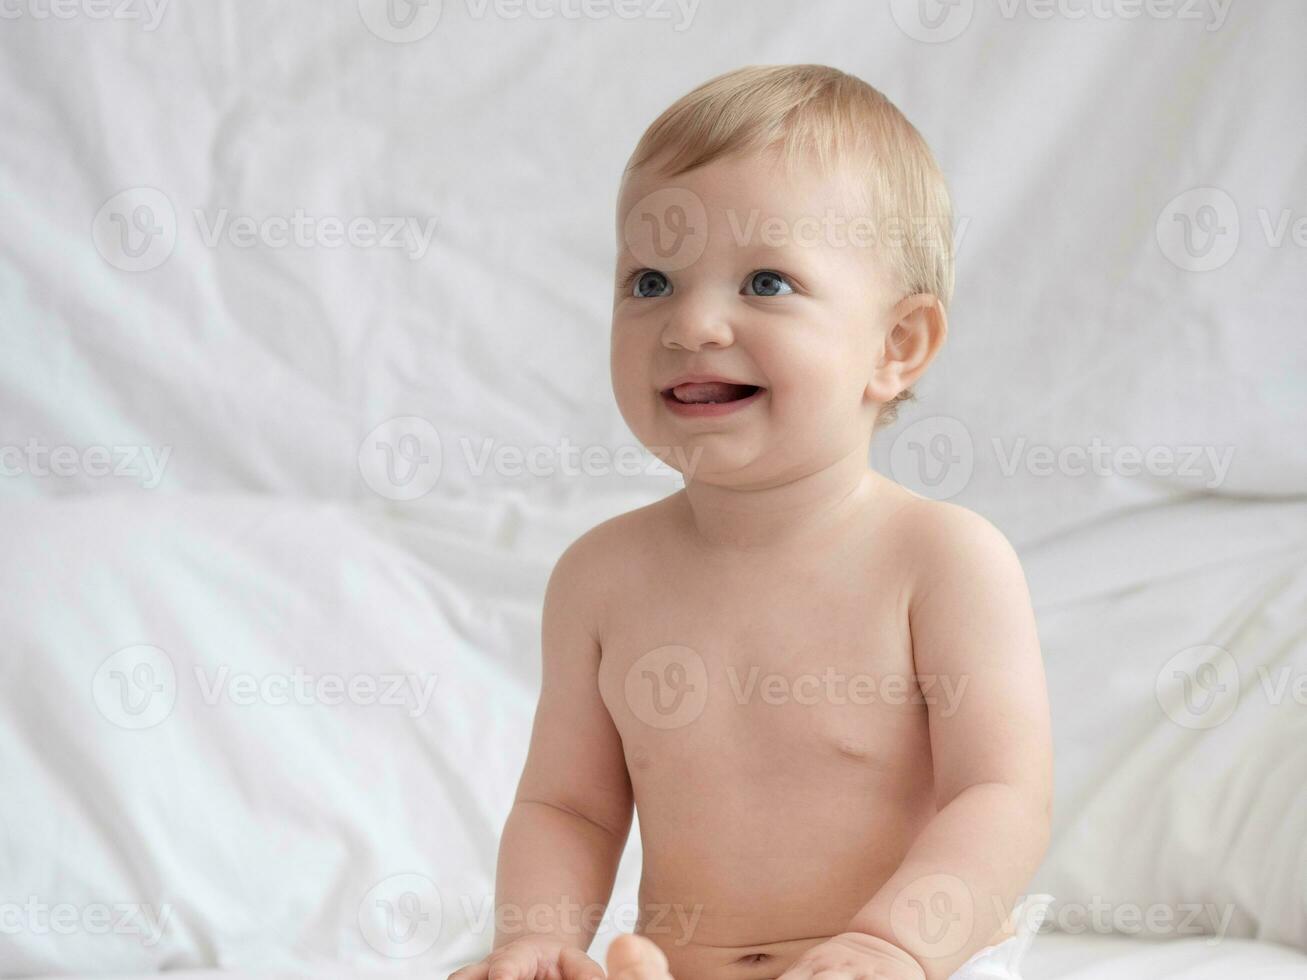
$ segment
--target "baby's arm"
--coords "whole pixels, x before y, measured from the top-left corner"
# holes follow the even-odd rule
[[[592,532],[575,543],[558,561],[546,589],[542,630],[543,676],[527,760],[500,843],[496,885],[496,932],[491,956],[457,973],[458,980],[532,980],[538,975],[562,976],[562,980],[589,980],[604,977],[602,969],[585,955],[597,925],[597,911],[607,904],[632,817],[632,794],[620,739],[600,695],[597,680],[600,652],[595,630],[603,576]]]
[[[1023,572],[1012,548],[997,530],[973,513],[952,505],[922,502],[909,507],[922,562],[908,605],[915,669],[919,678],[949,678],[960,694],[950,701],[942,683],[926,690],[938,812],[918,836],[897,871],[854,918],[849,931],[893,943],[916,959],[929,980],[948,977],[1003,926],[1008,911],[1037,869],[1047,848],[1052,806],[1052,747],[1046,688],[1034,617]]]

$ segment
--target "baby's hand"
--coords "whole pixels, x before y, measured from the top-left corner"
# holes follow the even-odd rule
[[[836,936],[807,950],[782,974],[779,980],[808,980],[819,975],[825,980],[926,980],[926,975],[920,964],[910,955],[890,942],[867,934],[848,932]]]
[[[563,980],[605,980],[604,970],[581,950],[557,940],[541,937],[525,937],[513,941],[495,950],[482,961],[462,968],[450,975],[449,980],[534,980],[538,976],[559,978]]]

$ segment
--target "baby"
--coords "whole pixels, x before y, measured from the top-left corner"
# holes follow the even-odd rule
[[[606,971],[586,955],[610,892],[636,809],[644,859],[635,932],[609,947],[611,980],[715,980],[1015,977],[1031,930],[1014,907],[1047,848],[1051,808],[1051,736],[1044,677],[1028,590],[1014,550],[988,522],[959,506],[923,499],[869,469],[869,443],[942,348],[952,281],[951,207],[942,176],[921,136],[884,96],[857,78],[821,65],[742,68],[707,82],[671,106],[646,130],[625,171],[618,206],[619,253],[611,341],[612,380],[621,414],[641,442],[685,475],[684,490],[596,527],[567,548],[550,577],[543,613],[543,679],[526,766],[501,841],[496,888],[499,927],[490,956],[453,974],[456,980],[601,980]]]

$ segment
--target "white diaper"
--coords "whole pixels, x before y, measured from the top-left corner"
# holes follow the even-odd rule
[[[951,976],[949,980],[1021,980],[1020,964],[1044,918],[1053,896],[1043,894],[1027,895],[1015,905],[1009,921],[1014,922],[1015,934],[997,945],[985,947],[977,952]]]

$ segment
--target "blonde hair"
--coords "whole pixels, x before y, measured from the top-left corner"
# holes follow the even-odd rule
[[[825,65],[745,66],[710,79],[674,102],[646,129],[625,168],[624,177],[665,156],[658,169],[671,178],[736,152],[778,150],[790,171],[815,157],[824,174],[849,167],[866,201],[877,211],[879,229],[888,219],[896,222],[899,238],[886,254],[904,295],[929,292],[947,309],[954,285],[952,207],[944,177],[923,137],[888,98],[863,80]],[[878,426],[895,420],[898,402],[915,397],[907,389],[882,406]]]

